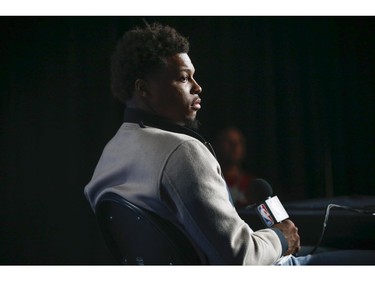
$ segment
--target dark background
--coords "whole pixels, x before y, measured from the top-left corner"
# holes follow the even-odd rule
[[[203,102],[199,117],[202,124],[201,132],[208,140],[213,139],[216,131],[226,125],[234,125],[241,129],[247,138],[248,152],[246,167],[258,176],[268,180],[282,201],[290,201],[335,196],[375,195],[374,182],[374,134],[375,22],[373,17],[190,17],[145,17],[150,22],[157,21],[171,25],[190,39],[191,47],[190,55],[196,69],[196,78],[203,88]],[[142,25],[141,17],[1,17],[0,22],[1,29],[0,162],[0,216],[0,264],[104,264],[113,262],[103,243],[92,212],[83,194],[83,188],[90,179],[103,147],[122,123],[122,105],[111,97],[109,83],[109,57],[118,38],[133,25]]]

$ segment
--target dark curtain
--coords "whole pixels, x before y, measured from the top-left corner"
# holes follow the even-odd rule
[[[203,88],[203,102],[199,118],[202,124],[201,132],[208,139],[213,139],[217,131],[224,126],[233,125],[241,129],[247,138],[248,152],[246,165],[253,173],[269,181],[281,199],[287,201],[334,196],[375,195],[374,182],[374,110],[375,44],[374,35],[375,21],[373,17],[146,17],[148,22],[158,21],[172,26],[190,39],[191,47],[190,55],[196,69],[196,78]],[[83,194],[83,188],[90,179],[103,147],[122,123],[123,106],[110,96],[109,57],[118,38],[133,25],[142,25],[141,17],[1,17],[1,30],[0,149],[1,203],[0,264],[102,264],[113,262],[103,243],[92,212]]]

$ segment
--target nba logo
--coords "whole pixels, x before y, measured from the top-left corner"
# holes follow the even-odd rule
[[[267,227],[272,227],[270,226],[274,225],[274,221],[267,208],[264,204],[262,204],[258,206],[257,209],[259,213]]]

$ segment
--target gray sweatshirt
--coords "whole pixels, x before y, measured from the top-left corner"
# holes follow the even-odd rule
[[[278,229],[265,229],[254,232],[240,217],[231,203],[225,181],[221,175],[220,166],[216,159],[202,142],[188,135],[132,123],[125,122],[106,146],[96,167],[92,179],[85,188],[84,192],[94,211],[99,198],[103,193],[112,192],[118,194],[134,204],[154,212],[160,216],[172,222],[184,232],[206,256],[210,264],[270,265],[275,263],[286,249],[286,241]]]

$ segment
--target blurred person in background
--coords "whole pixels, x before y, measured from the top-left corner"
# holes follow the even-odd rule
[[[225,127],[218,132],[216,136],[214,145],[218,160],[221,166],[223,175],[227,184],[232,197],[233,202],[236,208],[241,208],[254,203],[251,198],[248,189],[251,182],[256,177],[251,173],[244,169],[243,163],[244,163],[246,156],[246,140],[242,132],[235,127]]]

